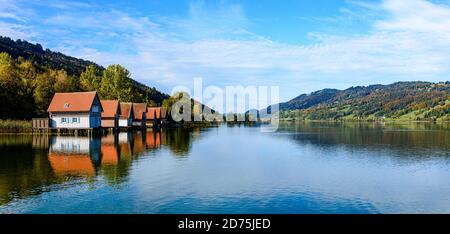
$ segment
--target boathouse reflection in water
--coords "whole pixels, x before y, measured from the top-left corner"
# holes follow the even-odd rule
[[[119,184],[127,180],[134,160],[147,156],[154,150],[170,150],[175,157],[186,157],[190,150],[193,132],[200,132],[200,130],[193,129],[188,131],[180,129],[172,129],[168,130],[139,132],[139,131],[105,135],[100,137],[74,136],[26,135],[5,135],[0,137],[0,149],[3,154],[0,158],[0,169],[3,173],[0,179],[0,205],[8,203],[13,200],[40,194],[58,187],[53,185],[69,182],[80,183],[92,183],[99,179],[103,179],[110,185]]]

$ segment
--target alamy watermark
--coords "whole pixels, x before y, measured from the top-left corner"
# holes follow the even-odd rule
[[[203,121],[232,122],[258,122],[262,123],[261,131],[271,132],[276,131],[279,125],[279,86],[245,86],[240,85],[236,86],[226,86],[222,88],[217,86],[209,86],[203,87],[203,82],[202,78],[194,78],[194,89],[192,93],[188,87],[182,86],[174,87],[172,93],[176,101],[172,104],[171,113],[172,119],[177,122],[187,122],[194,121],[199,122]]]

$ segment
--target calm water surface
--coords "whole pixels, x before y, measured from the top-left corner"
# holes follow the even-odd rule
[[[259,127],[231,126],[223,125],[215,128],[181,129],[127,133],[96,138],[61,136],[0,135],[0,213],[450,213],[450,126],[427,124],[354,124],[284,123],[276,133],[261,133]]]

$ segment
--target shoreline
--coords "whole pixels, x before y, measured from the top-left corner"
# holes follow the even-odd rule
[[[387,120],[311,120],[291,119],[279,119],[280,122],[303,122],[332,123],[431,123],[435,124],[450,123],[450,121],[442,121],[422,120],[397,120],[393,119]]]
[[[284,123],[352,123],[361,123],[390,124],[434,124],[439,125],[446,124],[450,124],[450,121],[435,121],[413,120],[386,120],[382,121],[378,120],[307,120],[285,119],[279,119],[279,122]],[[116,132],[149,131],[168,129],[175,129],[179,128],[184,129],[204,127],[205,128],[212,127],[216,127],[224,124],[233,126],[243,124],[258,125],[268,123],[263,121],[251,122],[198,122],[192,121],[194,122],[176,123],[171,123],[162,128],[154,128],[148,127],[140,129],[120,130]],[[19,135],[57,135],[59,134],[51,131],[47,133],[38,131],[34,131],[32,127],[14,128],[4,128],[0,127],[0,135],[12,135],[10,134]],[[103,129],[99,131],[98,135],[102,135],[111,131]],[[76,134],[63,132],[58,135],[75,135]],[[24,122],[24,120],[16,120],[19,121]]]
[[[17,135],[70,135],[68,136],[74,135],[75,129],[64,129],[62,132],[58,133],[54,131],[42,132],[43,129],[35,130],[31,127],[31,119],[30,121],[24,120],[0,120],[0,121],[7,121],[11,123],[29,124],[30,126],[18,126],[10,127],[12,126],[4,127],[0,126],[0,135],[8,135],[12,134]],[[176,123],[170,123],[162,127],[155,128],[151,127],[138,128],[122,129],[117,130],[111,132],[124,132],[145,131],[159,131],[165,129],[189,128],[204,127],[214,127],[218,126],[223,123],[217,122],[205,122],[207,121],[198,122],[192,121],[194,122]],[[109,129],[95,129],[96,135],[103,135],[112,131]],[[83,134],[77,134],[80,135],[85,135]]]

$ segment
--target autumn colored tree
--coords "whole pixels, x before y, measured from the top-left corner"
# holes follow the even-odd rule
[[[49,71],[46,72],[46,73],[38,75],[35,81],[35,87],[33,95],[35,99],[36,107],[36,114],[40,116],[44,116],[46,113],[47,108],[50,103],[52,98],[55,93],[55,85],[56,81],[54,77],[51,75]]]
[[[22,67],[18,66],[15,60],[5,53],[0,53],[0,97],[3,103],[0,108],[0,114],[1,118],[16,118],[23,119],[31,117],[34,113],[33,100],[31,92],[32,90],[32,85],[28,81],[33,78],[31,74],[23,73]]]
[[[88,65],[86,69],[80,76],[80,85],[83,90],[88,91],[95,91],[100,90],[101,87],[102,73],[98,67],[92,65]]]

